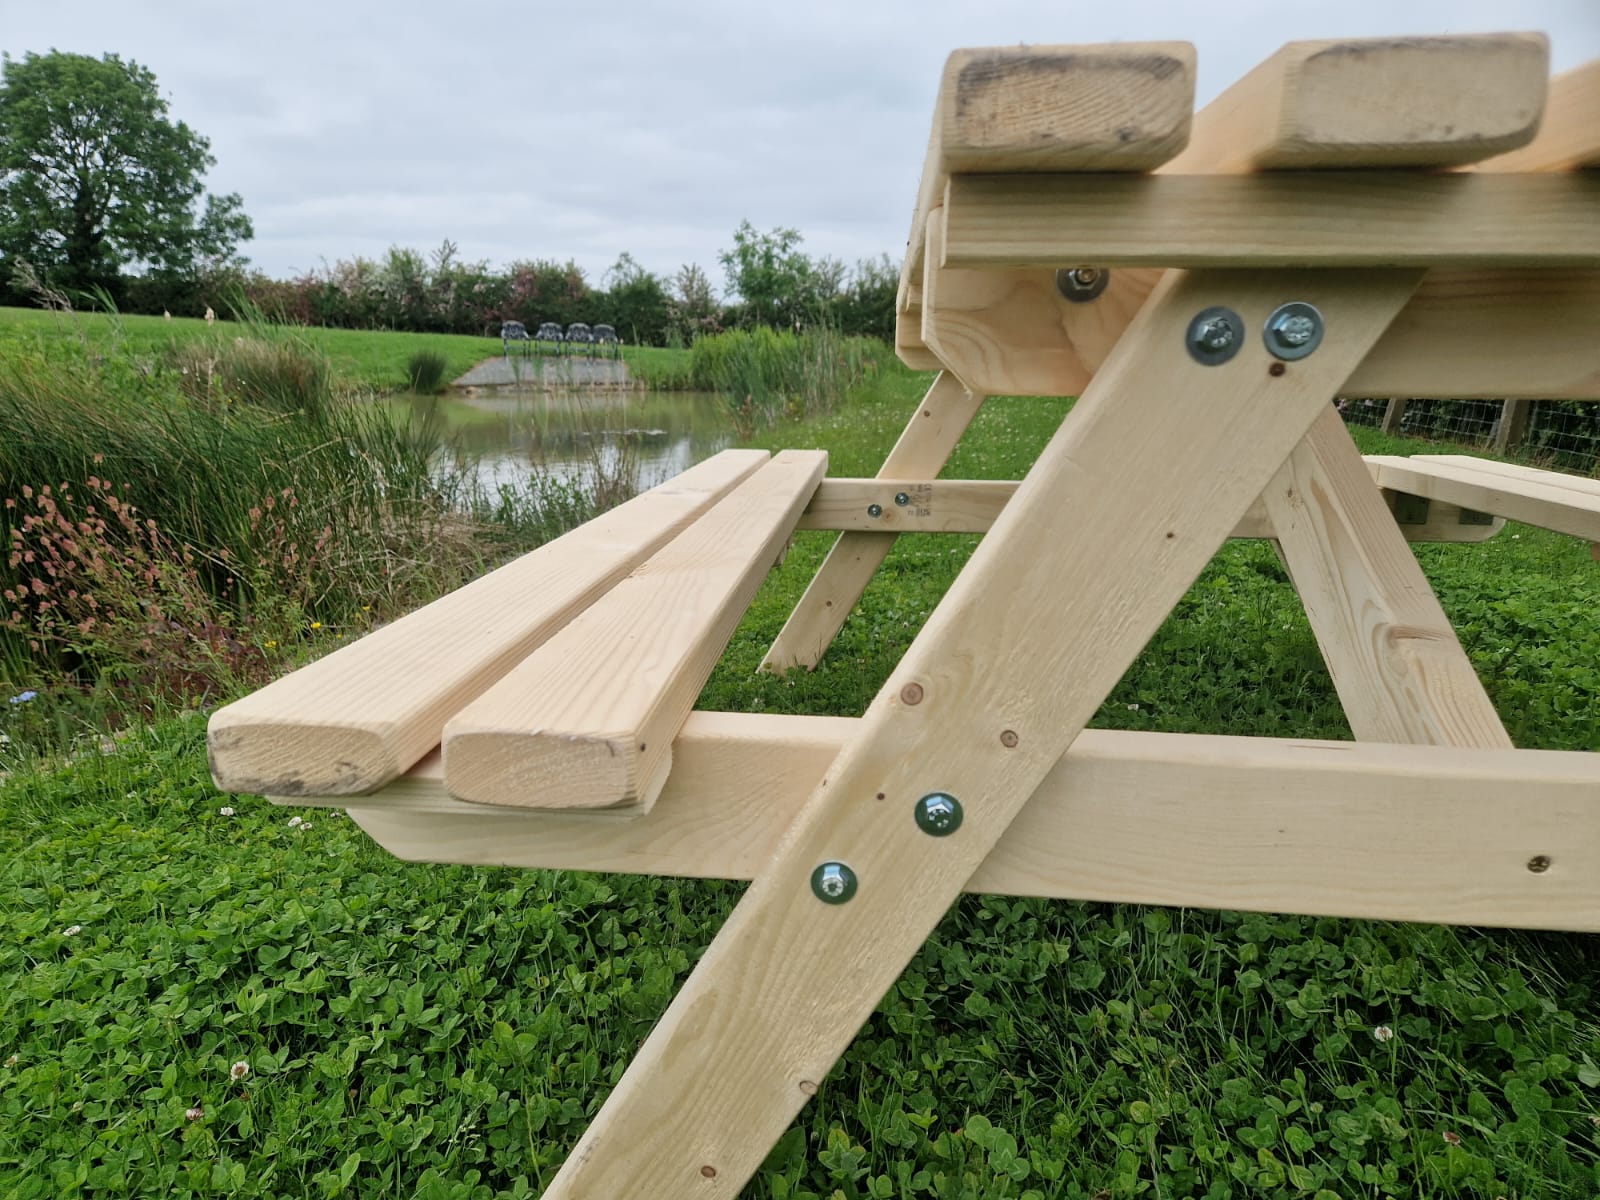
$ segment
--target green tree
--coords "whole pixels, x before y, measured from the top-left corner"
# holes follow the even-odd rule
[[[720,307],[716,299],[711,282],[702,268],[692,263],[681,266],[673,281],[672,310],[672,326],[682,344],[687,345],[703,334],[717,331],[719,327]]]
[[[671,316],[671,300],[661,279],[645,269],[627,252],[623,252],[602,279],[608,290],[597,299],[600,308],[621,338],[635,345],[663,345]]]
[[[765,234],[757,230],[745,219],[734,233],[734,247],[719,254],[730,291],[738,295],[745,305],[746,322],[790,329],[816,316],[832,297],[825,291],[834,266],[829,262],[823,272],[798,248],[803,239],[797,230],[778,227]]]
[[[201,177],[214,163],[207,140],[181,121],[171,121],[152,72],[110,53],[100,58],[54,51],[0,59],[0,254],[30,261],[55,282],[66,287],[113,286],[124,267],[183,277],[238,263],[237,244],[254,236],[239,195],[205,195]]]
[[[875,258],[859,260],[837,302],[836,309],[841,332],[870,336],[893,342],[900,271],[886,253]]]

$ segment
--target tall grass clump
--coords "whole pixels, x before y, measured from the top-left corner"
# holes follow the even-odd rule
[[[0,677],[20,684],[50,674],[87,686],[112,682],[141,705],[153,697],[210,694],[269,669],[269,661],[310,628],[355,628],[396,613],[466,578],[480,565],[480,550],[459,499],[468,486],[462,474],[439,469],[437,429],[395,423],[374,406],[340,399],[329,385],[326,365],[292,340],[246,339],[208,347],[209,358],[142,359],[113,347],[97,354],[67,343],[25,345],[0,361],[0,582],[8,601],[0,610]]]
[[[865,337],[847,337],[825,324],[798,334],[761,327],[706,336],[696,341],[690,353],[689,375],[694,388],[727,393],[738,433],[744,438],[785,418],[813,418],[830,412],[851,388],[878,371],[889,352],[883,343]]]
[[[211,339],[174,344],[168,357],[180,389],[192,399],[218,403],[242,402],[266,411],[302,415],[318,422],[327,418],[335,396],[332,375],[321,356],[293,343],[241,337],[230,341]]]
[[[407,375],[412,391],[425,395],[434,394],[441,390],[447,363],[445,356],[440,352],[432,350],[424,350],[412,353],[407,363]]]

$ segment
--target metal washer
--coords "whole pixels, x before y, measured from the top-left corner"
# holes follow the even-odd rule
[[[1305,302],[1289,302],[1281,305],[1268,316],[1263,328],[1263,340],[1269,353],[1282,361],[1295,361],[1307,357],[1319,347],[1324,335],[1324,319],[1317,307]]]

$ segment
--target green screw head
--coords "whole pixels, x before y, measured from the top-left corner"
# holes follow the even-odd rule
[[[837,905],[846,903],[856,894],[858,883],[856,875],[849,866],[841,862],[829,861],[821,864],[815,868],[810,877],[811,888],[815,896],[824,903]]]
[[[881,517],[883,510],[882,505],[875,503],[868,505],[867,512],[870,518],[875,518]]]
[[[924,832],[932,836],[941,837],[954,833],[961,826],[963,819],[963,808],[959,801],[948,793],[936,792],[926,795],[917,801],[914,815],[917,826]]]
[[[902,491],[897,493],[894,498],[896,505],[901,507],[908,506],[910,502],[910,497],[908,493]]]

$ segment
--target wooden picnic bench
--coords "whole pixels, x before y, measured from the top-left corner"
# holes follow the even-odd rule
[[[957,51],[943,76],[900,289],[897,350],[908,363],[940,372],[875,479],[826,479],[823,453],[728,450],[520,559],[215,713],[209,730],[218,786],[346,809],[377,841],[406,859],[753,879],[753,883],[545,1195],[592,1200],[736,1195],[960,891],[1579,930],[1600,930],[1600,754],[1515,749],[1407,543],[1483,540],[1510,518],[1600,542],[1600,483],[1456,454],[1362,459],[1330,400],[1342,396],[1600,398],[1600,71],[1597,62],[1549,81],[1545,39],[1516,35],[1292,43],[1193,115],[1194,50],[1183,42]],[[1353,743],[1084,730],[1086,721],[1228,536],[1274,538],[1305,607],[1357,741]],[[764,575],[796,528],[840,530],[838,541],[766,659],[773,669],[816,664],[900,533],[982,530],[985,538],[861,719],[693,712],[697,695]],[[950,451],[988,395],[1080,397],[1026,478],[1016,483],[937,479]]]

